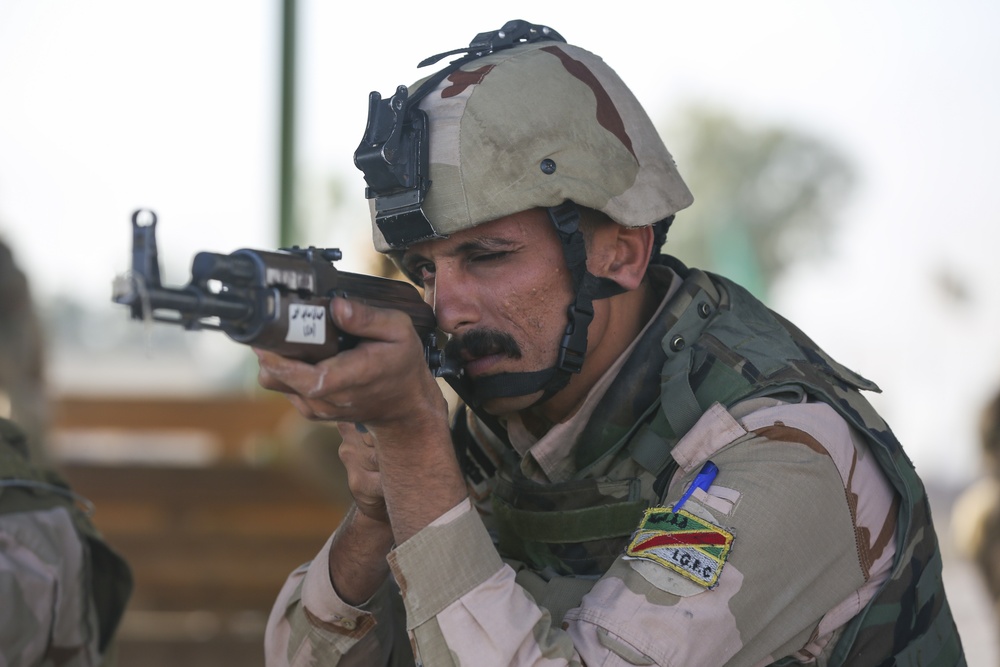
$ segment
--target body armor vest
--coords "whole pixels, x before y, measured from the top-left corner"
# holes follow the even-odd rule
[[[456,423],[456,447],[472,487],[492,485],[493,523],[498,549],[503,557],[520,561],[540,576],[596,579],[619,556],[647,506],[660,504],[677,466],[669,451],[715,401],[728,407],[746,399],[770,395],[825,402],[864,435],[881,468],[900,497],[896,535],[896,554],[890,577],[876,596],[845,628],[831,656],[831,665],[965,665],[958,634],[946,599],[941,576],[941,560],[924,487],[896,437],[858,390],[878,390],[877,386],[834,361],[801,332],[733,282],[674,263],[673,267],[685,280],[640,341],[585,428],[574,451],[578,470],[573,481],[542,485],[525,478],[512,447],[487,453],[469,434],[461,414]]]

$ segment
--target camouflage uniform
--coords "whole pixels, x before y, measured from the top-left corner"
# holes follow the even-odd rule
[[[92,667],[112,664],[112,638],[123,613],[133,583],[127,564],[103,542],[85,513],[77,506],[80,500],[57,475],[28,463],[24,434],[10,422],[0,418],[0,601],[0,666],[31,666]]]
[[[292,573],[273,610],[266,641],[269,665],[413,664],[411,644],[423,665],[546,664],[632,665],[713,664],[961,665],[965,661],[941,582],[940,557],[922,485],[890,431],[857,391],[878,388],[832,361],[799,332],[731,282],[675,265],[676,273],[655,267],[649,274],[666,301],[642,335],[594,389],[579,412],[535,443],[514,421],[499,437],[461,412],[454,435],[477,513],[465,502],[397,548],[388,557],[401,597],[390,583],[361,610],[338,601],[327,576],[328,543],[317,559]],[[721,473],[707,490],[696,490],[679,513],[670,510],[709,457]]]

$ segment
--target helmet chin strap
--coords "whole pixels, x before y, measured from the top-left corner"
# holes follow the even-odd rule
[[[560,205],[548,208],[547,212],[558,233],[575,295],[567,310],[568,323],[562,338],[556,366],[536,371],[502,373],[474,379],[464,377],[447,380],[457,392],[473,409],[490,399],[524,396],[542,392],[541,397],[533,405],[543,403],[567,385],[572,375],[581,373],[588,342],[588,328],[594,316],[593,301],[623,293],[625,289],[610,279],[597,277],[587,271],[585,242],[580,226],[581,217],[578,207],[569,200]]]

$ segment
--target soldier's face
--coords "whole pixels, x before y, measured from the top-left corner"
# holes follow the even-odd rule
[[[408,273],[423,281],[426,299],[433,307],[440,327],[458,343],[466,374],[474,378],[501,373],[543,370],[555,366],[560,342],[567,323],[566,310],[572,299],[571,283],[558,237],[544,209],[533,209],[495,220],[455,234],[450,237],[416,244],[404,253],[402,263]],[[531,405],[536,396],[497,399],[484,406],[489,411],[500,414]]]

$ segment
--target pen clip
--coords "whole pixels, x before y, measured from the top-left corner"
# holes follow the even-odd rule
[[[673,507],[672,512],[677,513],[697,488],[707,491],[714,481],[718,474],[719,470],[715,463],[709,460],[703,466],[687,490]]]

